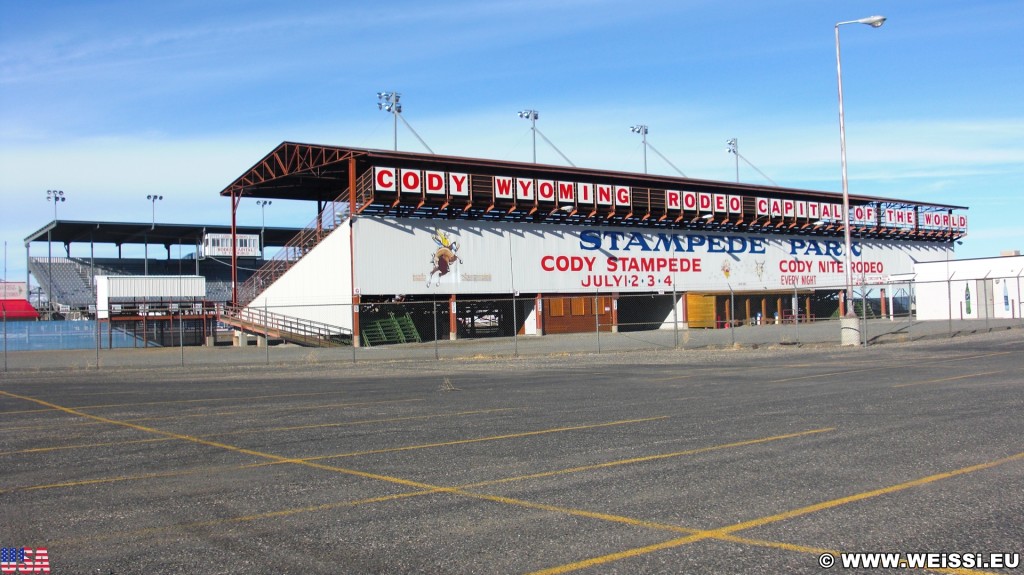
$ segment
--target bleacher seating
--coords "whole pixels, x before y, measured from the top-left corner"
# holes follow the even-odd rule
[[[47,257],[30,257],[29,270],[54,306],[66,305],[75,310],[85,310],[96,303],[96,298],[93,277],[107,275],[146,275],[147,265],[144,259],[95,258],[90,262],[89,258],[54,257],[50,262]],[[199,260],[198,274],[206,278],[207,302],[226,303],[232,300],[231,279],[231,269],[229,263],[211,259]],[[196,259],[157,260],[149,259],[148,266],[148,275],[196,275]],[[240,266],[238,270],[238,280],[241,284],[255,271],[248,266]]]

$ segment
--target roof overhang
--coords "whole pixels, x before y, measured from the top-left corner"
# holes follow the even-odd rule
[[[192,245],[202,241],[203,236],[208,233],[231,233],[231,227],[222,225],[145,223],[55,220],[48,223],[25,238],[25,245],[39,241],[50,241],[69,245],[75,243],[100,243],[121,245],[125,244]],[[282,246],[298,232],[299,228],[240,226],[236,228],[238,234],[259,234],[263,232],[265,245],[273,247]]]
[[[420,218],[459,219],[492,219],[535,222],[710,229],[820,235],[842,235],[844,230],[837,217],[824,226],[809,217],[759,217],[749,203],[736,215],[678,209],[673,214],[667,207],[667,190],[682,190],[700,194],[790,200],[797,202],[842,204],[842,194],[832,192],[573,167],[419,153],[283,142],[219,193],[237,202],[243,198],[264,198],[344,203],[356,214]],[[559,207],[559,202],[518,201],[514,198],[500,198],[486,185],[472,190],[467,199],[428,194],[382,193],[367,176],[376,167],[468,174],[482,177],[484,181],[496,176],[558,182],[584,182],[632,187],[637,198],[629,205]],[[888,225],[880,220],[877,224],[851,222],[851,231],[858,237],[875,237],[906,240],[952,241],[967,232],[953,228]],[[967,207],[852,194],[848,195],[851,207],[873,206],[879,214],[887,210],[913,211],[916,218],[928,214],[947,214]],[[354,194],[349,192],[351,182],[356,182]]]

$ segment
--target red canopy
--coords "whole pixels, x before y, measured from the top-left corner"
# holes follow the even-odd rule
[[[0,319],[1,321],[6,313],[6,320],[19,320],[30,319],[34,320],[39,318],[39,314],[31,304],[26,299],[5,299],[0,301]]]

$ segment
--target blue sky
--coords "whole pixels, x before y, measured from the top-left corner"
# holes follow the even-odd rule
[[[1019,0],[786,1],[664,1],[548,0],[508,2],[195,1],[161,2],[0,0],[0,239],[8,242],[8,280],[24,280],[24,237],[54,218],[47,189],[63,189],[69,199],[58,206],[58,218],[148,222],[152,213],[147,194],[162,194],[155,216],[159,222],[228,223],[231,208],[217,193],[283,140],[391,149],[392,117],[376,109],[378,90],[402,92],[405,118],[437,153],[519,161],[531,160],[530,125],[515,114],[526,107],[540,111],[539,129],[578,166],[641,172],[643,146],[629,126],[648,124],[650,143],[690,177],[734,181],[734,157],[726,152],[726,139],[738,137],[740,153],[780,186],[841,191],[834,23],[879,14],[889,17],[882,28],[854,25],[841,27],[844,92],[851,193],[969,206],[970,231],[957,257],[985,257],[1024,247],[1024,229],[1017,211],[1024,186],[1024,4]],[[313,218],[312,206],[276,200],[266,211],[267,225],[304,225]],[[260,225],[260,210],[252,200],[240,207],[239,223]],[[397,142],[401,150],[426,151],[401,124]],[[538,162],[564,164],[556,152],[538,140]],[[649,153],[649,172],[675,174],[670,165]],[[770,183],[741,162],[741,181]]]

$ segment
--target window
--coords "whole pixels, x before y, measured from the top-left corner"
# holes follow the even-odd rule
[[[564,299],[560,298],[553,298],[548,300],[548,307],[550,316],[557,317],[561,317],[565,315],[564,306]]]
[[[576,297],[571,299],[571,314],[574,316],[580,316],[585,315],[586,301],[587,297]]]

